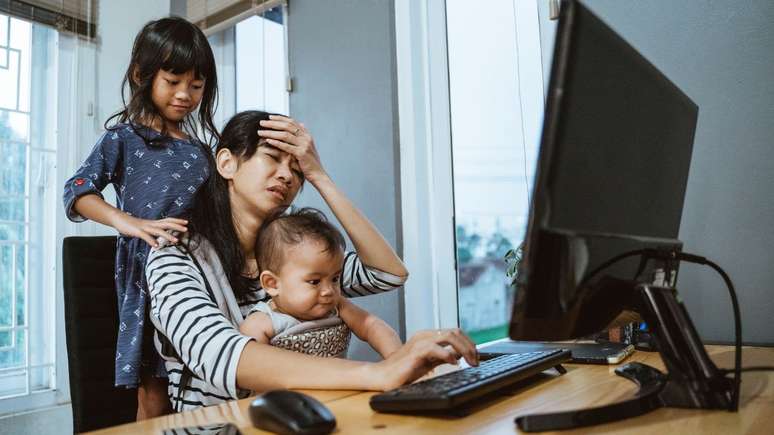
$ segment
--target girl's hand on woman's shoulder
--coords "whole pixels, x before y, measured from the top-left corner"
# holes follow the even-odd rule
[[[166,218],[158,220],[148,220],[135,217],[119,211],[113,219],[111,224],[121,235],[140,238],[151,246],[155,248],[159,245],[156,239],[160,238],[172,244],[176,244],[179,239],[167,231],[176,231],[182,233],[187,231],[188,220],[176,218]]]
[[[327,176],[323,168],[311,134],[307,131],[303,124],[291,118],[278,115],[270,115],[270,120],[260,122],[261,126],[272,130],[258,130],[259,136],[264,138],[273,146],[295,157],[305,178],[313,184],[322,177]]]
[[[375,371],[373,378],[376,383],[372,389],[386,391],[410,383],[426,374],[435,367],[445,363],[456,364],[460,357],[464,357],[468,364],[478,366],[478,355],[475,345],[469,337],[457,327],[452,329],[420,331],[413,336],[400,348],[383,361],[376,363],[372,366]]]

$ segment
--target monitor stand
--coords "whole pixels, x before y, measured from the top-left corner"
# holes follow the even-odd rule
[[[739,385],[732,379],[726,378],[709,358],[684,306],[679,300],[675,289],[638,284],[627,284],[620,280],[620,291],[633,293],[637,305],[636,309],[651,327],[657,348],[667,369],[666,374],[653,367],[637,362],[629,363],[616,369],[616,374],[635,382],[640,390],[631,398],[618,403],[592,408],[554,413],[519,416],[515,421],[521,431],[528,432],[569,429],[610,422],[641,415],[662,407],[737,410]]]

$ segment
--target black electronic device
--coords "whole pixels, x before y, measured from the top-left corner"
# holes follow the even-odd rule
[[[479,347],[479,358],[484,360],[503,355],[544,350],[561,349],[566,349],[571,352],[572,358],[570,362],[584,364],[619,364],[634,352],[636,346],[625,343],[607,342],[603,343],[589,342],[538,342],[516,341],[500,341]]]
[[[251,403],[249,407],[249,412],[252,423],[257,428],[271,432],[283,434],[301,434],[305,435],[328,434],[336,428],[336,419],[330,410],[324,405],[313,397],[299,392],[287,390],[273,390],[257,396]]]
[[[668,371],[667,375],[641,363],[629,363],[615,370],[641,387],[633,399],[593,409],[517,417],[516,422],[523,431],[557,430],[590,425],[632,417],[665,406],[693,408],[737,410],[738,383],[727,378],[710,359],[675,289],[649,285],[645,268],[655,264],[671,275],[680,259],[697,257],[682,253],[678,235],[699,108],[681,90],[579,1],[565,0],[561,6],[539,156],[523,256],[519,270],[509,335],[512,340],[565,340],[583,337],[603,329],[624,310],[638,311],[647,323]]]
[[[486,394],[510,386],[519,381],[554,367],[561,373],[565,372],[561,364],[570,360],[570,352],[562,349],[555,349],[500,356],[480,363],[478,367],[470,367],[452,372],[372,396],[370,400],[371,409],[382,412],[412,412],[445,411],[457,409]]]

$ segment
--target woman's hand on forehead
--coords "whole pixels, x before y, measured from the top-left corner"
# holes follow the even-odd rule
[[[304,125],[288,117],[277,115],[270,115],[270,120],[260,121],[260,126],[271,130],[257,130],[259,136],[265,139],[268,144],[280,150],[293,156],[296,160],[306,179],[313,183],[322,177],[327,176],[323,168],[311,134],[305,129]]]

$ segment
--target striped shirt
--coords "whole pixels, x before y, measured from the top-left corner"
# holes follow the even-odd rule
[[[255,303],[269,300],[268,294],[257,286],[245,296],[236,296],[230,286],[216,253],[208,242],[202,240],[192,254],[182,246],[169,246],[150,252],[146,266],[146,273],[150,298],[150,318],[156,329],[155,345],[164,359],[169,376],[168,393],[174,409],[180,411],[221,403],[228,400],[247,397],[250,392],[236,386],[236,369],[242,350],[252,338],[240,334],[238,328]],[[348,252],[345,256],[341,284],[342,293],[348,297],[362,296],[396,289],[405,283],[403,278],[363,265],[356,253]],[[186,371],[192,376],[183,376]]]

